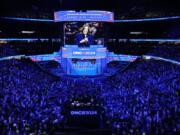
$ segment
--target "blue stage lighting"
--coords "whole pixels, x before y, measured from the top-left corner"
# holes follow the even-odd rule
[[[42,22],[54,22],[54,20],[48,19],[39,19],[27,18],[23,18],[9,17],[1,17],[4,19],[16,20],[21,21],[29,21]]]
[[[168,17],[154,18],[150,18],[138,19],[134,19],[120,20],[114,20],[114,22],[120,22],[118,23],[129,22],[138,22],[151,21],[156,21],[167,20],[176,19],[180,19],[180,16],[171,16],[173,17]]]

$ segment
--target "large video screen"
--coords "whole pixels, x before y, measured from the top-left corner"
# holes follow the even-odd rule
[[[105,31],[104,33],[104,26],[102,22],[68,22],[64,23],[64,41],[65,45],[76,45],[81,44],[81,40],[83,43],[83,39],[86,39],[86,36],[89,43],[90,44],[99,45],[97,44],[102,45],[104,44]],[[84,43],[86,43],[85,41]]]

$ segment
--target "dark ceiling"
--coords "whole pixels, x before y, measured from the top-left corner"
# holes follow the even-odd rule
[[[180,15],[180,11],[178,1],[173,0],[166,2],[166,0],[162,1],[163,0],[1,0],[0,9],[0,15],[16,16],[17,13],[20,14],[22,13],[33,14],[40,12],[40,13],[53,14],[54,11],[61,10],[73,9],[78,10],[90,9],[109,10],[114,11],[120,13],[120,15],[128,16],[130,14],[135,14],[135,16],[140,17],[137,15],[147,12],[160,13],[165,13],[168,15],[174,14],[176,15]]]

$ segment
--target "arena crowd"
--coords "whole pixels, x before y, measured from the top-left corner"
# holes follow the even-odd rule
[[[113,132],[118,132],[124,134],[139,134],[143,133],[150,134],[172,134],[178,131],[180,127],[178,124],[180,80],[178,78],[180,74],[180,69],[178,65],[173,65],[173,64],[160,61],[143,61],[139,60],[132,64],[129,68],[122,72],[118,72],[112,76],[108,77],[105,79],[95,81],[91,79],[71,79],[57,78],[42,71],[32,62],[19,60],[0,61],[1,68],[0,73],[0,85],[1,89],[0,96],[0,118],[1,134],[7,134],[5,133],[16,134],[14,133],[23,134],[33,133],[36,134],[47,134],[56,130],[57,126],[65,125],[65,119],[63,114],[64,104],[68,101],[74,98],[78,99],[78,97],[91,97],[93,101],[98,99],[99,106],[103,107],[105,112],[105,125],[113,129]]]

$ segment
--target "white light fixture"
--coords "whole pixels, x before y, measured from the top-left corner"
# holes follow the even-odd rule
[[[31,34],[36,32],[34,31],[21,31],[21,33],[26,34]]]
[[[130,32],[130,34],[135,35],[139,35],[144,33],[142,32]]]

